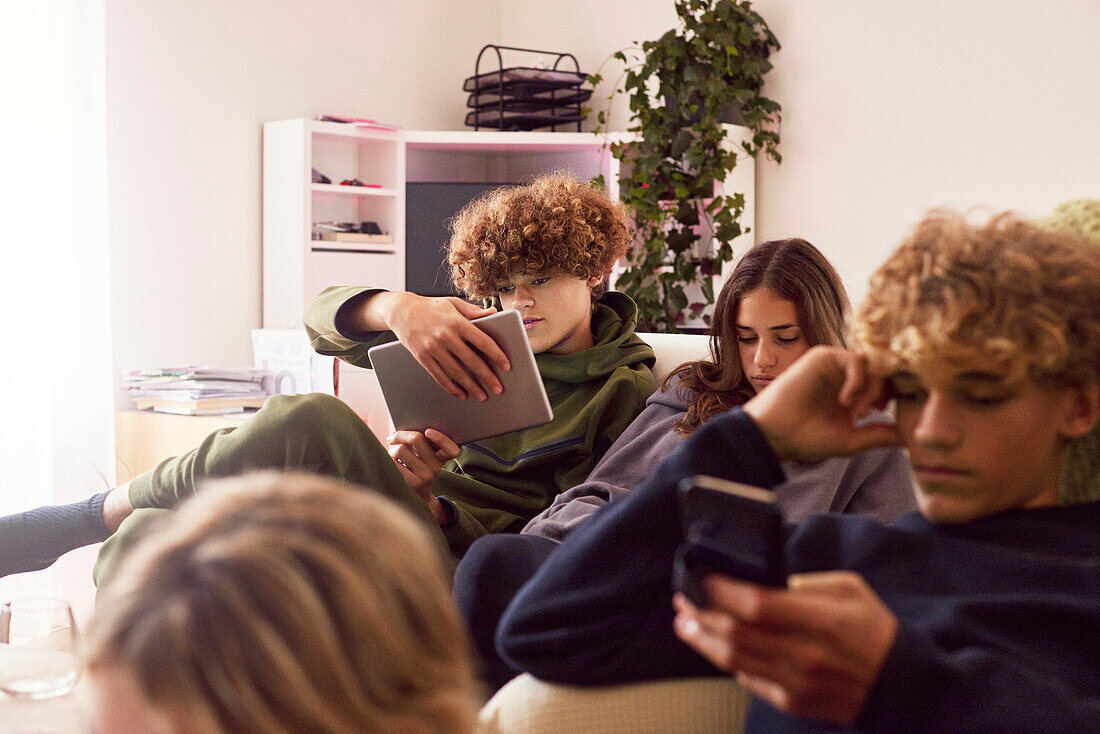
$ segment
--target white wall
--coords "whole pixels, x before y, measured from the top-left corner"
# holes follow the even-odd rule
[[[43,328],[62,337],[64,347],[48,355],[15,337],[0,346],[0,384],[5,386],[0,434],[0,515],[48,504],[75,502],[114,483],[114,450],[108,242],[104,0],[37,0],[33,3],[4,3],[0,31],[0,168],[7,174],[0,184],[0,249],[4,254],[0,275],[0,309],[25,331]],[[71,602],[80,625],[91,615],[93,593],[90,571],[96,548],[89,547],[68,555],[49,569],[0,577],[0,600],[31,596],[63,597]]]
[[[672,0],[602,0],[598,2],[571,0],[549,3],[544,0],[508,0],[502,4],[501,31],[501,43],[513,46],[572,53],[585,73],[601,73],[605,80],[595,90],[589,103],[593,110],[583,129],[593,129],[598,111],[607,110],[608,100],[624,68],[622,62],[607,58],[617,51],[637,48],[641,42],[655,39],[674,26],[677,18]],[[607,128],[613,130],[624,130],[628,125],[629,110],[623,95],[615,95],[611,105]]]
[[[460,128],[465,97],[460,91],[461,80],[471,73],[478,48],[498,37],[499,0],[372,2],[368,0],[187,0],[108,0],[108,120],[115,358],[118,369],[185,363],[251,364],[250,329],[261,325],[261,126],[263,121],[328,113],[375,118],[411,128]]]
[[[926,0],[919,2],[765,0],[759,7],[783,45],[766,91],[783,105],[782,165],[763,163],[757,167],[757,235],[767,238],[800,235],[816,243],[837,263],[857,301],[863,296],[868,275],[926,210],[933,207],[1015,209],[1026,215],[1045,215],[1056,203],[1071,198],[1100,197],[1100,96],[1098,92],[1100,5],[1093,0],[1053,0],[1040,4],[1016,0]]]
[[[458,90],[482,45],[492,42],[573,52],[588,72],[619,48],[657,37],[676,21],[671,0],[409,0],[381,3],[364,0],[192,0],[109,0],[109,162],[113,252],[115,357],[118,368],[185,362],[246,363],[250,360],[248,330],[260,324],[260,137],[262,121],[330,112],[378,118],[416,129],[461,129],[464,97]],[[757,239],[801,235],[818,244],[837,264],[857,300],[864,293],[866,277],[922,212],[935,205],[1010,207],[1035,215],[1070,197],[1100,196],[1100,96],[1095,93],[1099,54],[1100,3],[1091,0],[1055,0],[1039,5],[1021,0],[929,0],[919,3],[885,3],[875,0],[763,0],[756,4],[782,42],[766,91],[784,106],[780,166],[761,161],[756,168]],[[612,110],[612,128],[625,128],[625,108]],[[593,96],[597,108],[610,86]]]
[[[815,243],[836,263],[857,301],[863,296],[868,275],[925,211],[933,206],[1012,208],[1029,215],[1046,213],[1055,203],[1069,198],[1100,197],[1100,94],[1096,94],[1100,54],[1100,4],[1092,0],[1053,0],[1039,5],[1023,0],[932,0],[884,3],[879,0],[763,0],[754,4],[782,43],[765,91],[783,105],[781,165],[760,160],[756,170],[756,224],[758,240],[799,235]],[[676,21],[670,0],[574,0],[549,4],[534,0],[514,0],[503,5],[502,35],[512,42],[573,51],[592,70],[608,54],[637,40],[656,39]],[[612,127],[625,127],[623,115],[613,111]]]

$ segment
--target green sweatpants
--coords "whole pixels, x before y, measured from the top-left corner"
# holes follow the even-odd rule
[[[204,480],[237,475],[255,470],[303,471],[340,478],[381,494],[403,506],[428,526],[444,557],[449,556],[448,545],[426,503],[407,484],[385,449],[362,419],[340,400],[324,394],[270,397],[259,412],[239,427],[221,429],[208,436],[195,450],[164,461],[154,469],[131,480],[129,498],[136,510],[102,546],[93,573],[97,586],[110,577],[125,551],[144,535],[151,532],[172,507],[202,489]]]

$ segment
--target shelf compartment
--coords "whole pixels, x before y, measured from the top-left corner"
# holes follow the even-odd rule
[[[350,252],[346,250],[311,252],[304,265],[304,288],[311,298],[328,286],[336,284],[362,284],[393,291],[404,290],[404,258],[402,252]],[[311,246],[322,243],[310,241]],[[372,251],[375,245],[369,245]]]
[[[333,184],[311,183],[311,192],[318,194],[322,194],[344,196],[395,197],[396,193],[395,189],[386,187],[356,186]]]
[[[326,240],[309,240],[309,248],[311,252],[330,253],[382,254],[391,254],[396,252],[398,247],[393,243],[376,243],[346,242]]]

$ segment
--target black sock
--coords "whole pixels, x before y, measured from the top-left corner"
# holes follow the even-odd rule
[[[102,508],[107,492],[102,492],[82,501],[62,506],[47,506],[0,518],[0,576],[46,568],[64,554],[77,548],[104,541],[110,534],[103,522]]]

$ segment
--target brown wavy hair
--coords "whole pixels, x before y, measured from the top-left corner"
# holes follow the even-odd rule
[[[744,295],[764,286],[794,305],[802,333],[811,346],[819,344],[845,346],[845,319],[849,310],[849,300],[839,275],[822,253],[804,239],[790,238],[765,242],[750,248],[737,264],[718,296],[709,331],[710,341],[710,358],[681,365],[666,378],[662,387],[668,386],[673,378],[679,377],[683,386],[692,390],[695,396],[676,428],[682,435],[690,434],[713,415],[744,403],[755,394],[742,369],[738,349],[736,324],[741,300]]]
[[[448,258],[454,285],[470,298],[485,299],[495,296],[499,285],[516,273],[562,274],[587,279],[594,276],[607,276],[616,260],[626,253],[633,236],[624,207],[593,185],[565,173],[554,173],[538,177],[526,186],[502,187],[477,198],[461,210],[452,221]]]
[[[1051,230],[1006,212],[992,217],[986,224],[975,225],[956,212],[937,210],[928,215],[872,277],[868,297],[859,310],[854,335],[862,350],[868,352],[877,371],[888,373],[902,363],[932,365],[990,359],[1004,371],[1009,382],[1029,379],[1052,386],[1083,387],[1100,378],[1100,248],[1071,231]],[[1086,501],[1077,491],[1097,493],[1100,460],[1093,454],[1089,469],[1081,471],[1081,481],[1074,486],[1062,485],[1062,502]]]
[[[326,477],[270,473],[214,482],[182,506],[162,532],[145,538],[127,557],[121,570],[101,591],[86,644],[89,671],[117,670],[131,677],[150,706],[173,721],[177,730],[221,734],[314,732],[318,734],[474,732],[478,698],[463,625],[451,601],[442,553],[431,544],[425,527],[392,501]]]

